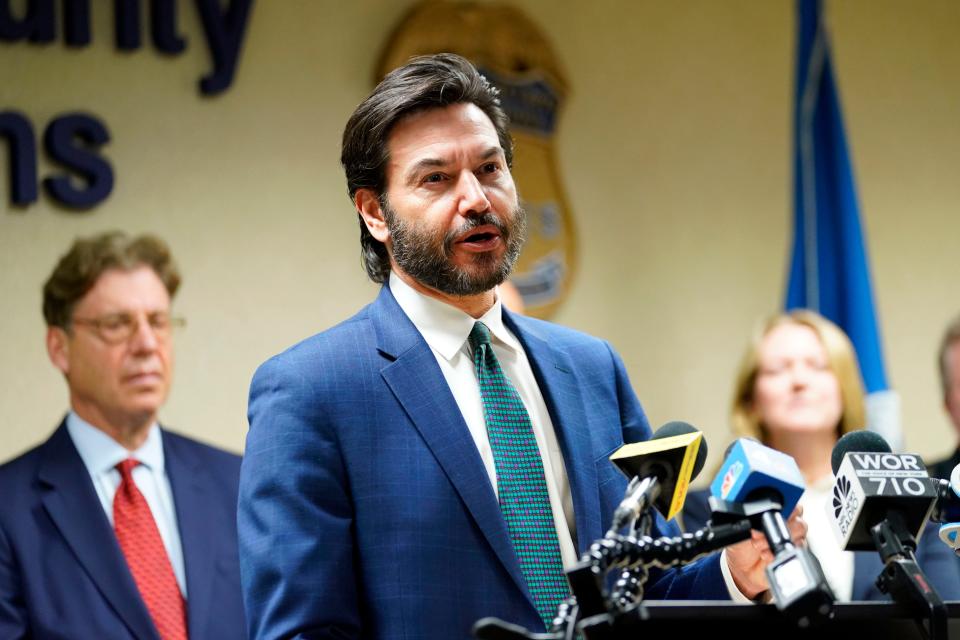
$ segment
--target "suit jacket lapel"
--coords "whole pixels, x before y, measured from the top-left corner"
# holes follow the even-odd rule
[[[208,617],[219,613],[210,610],[216,555],[215,529],[203,479],[204,471],[200,462],[175,436],[165,432],[163,440],[165,464],[173,495],[185,565],[189,637],[203,638]]]
[[[38,472],[43,506],[81,565],[119,617],[124,621],[134,637],[159,639],[145,605],[139,593],[87,471],[71,440],[65,424],[61,425],[44,446],[44,456]]]
[[[505,310],[504,315],[505,323],[523,345],[540,390],[548,409],[561,446],[567,474],[570,484],[575,517],[577,547],[582,554],[593,541],[603,536],[598,489],[598,479],[588,426],[587,416],[581,391],[575,373],[575,366],[566,353],[553,347],[532,329],[522,328],[515,317]]]
[[[388,288],[384,286],[379,296],[370,308],[371,318],[377,334],[377,349],[392,361],[382,368],[381,375],[403,408],[442,468],[495,553],[517,585],[533,605],[490,480],[468,428],[430,348],[396,302]]]

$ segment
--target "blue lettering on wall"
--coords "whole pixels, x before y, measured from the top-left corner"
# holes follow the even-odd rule
[[[0,135],[7,140],[9,152],[8,156],[10,195],[11,203],[18,205],[27,205],[37,201],[37,167],[36,144],[33,128],[27,117],[16,111],[0,112]]]
[[[54,41],[57,36],[55,16],[55,0],[27,0],[22,16],[15,16],[12,10],[10,0],[0,0],[0,40],[15,41],[26,39],[31,42],[45,44]],[[84,46],[90,43],[90,0],[61,0],[64,28],[64,41],[69,46]]]
[[[23,16],[18,17],[13,14],[10,0],[0,0],[0,40],[17,41],[26,38],[33,42],[40,43],[47,43],[53,41],[55,37],[53,6],[53,0],[28,0]]]
[[[64,41],[68,46],[83,47],[91,43],[91,0],[27,0],[17,5],[24,9],[15,15],[12,0],[0,0],[0,41],[14,42],[25,41],[40,44],[48,44],[57,38],[56,6],[63,8]],[[228,89],[233,81],[252,6],[254,0],[194,0],[194,6],[199,15],[213,66],[212,70],[200,79],[199,88],[203,95],[216,95]],[[186,39],[178,33],[176,0],[150,0],[150,31],[153,47],[165,54],[179,54],[186,50]],[[115,46],[122,51],[134,51],[142,46],[142,0],[113,0]],[[97,7],[109,6],[106,1],[97,3]]]
[[[221,12],[219,0],[196,0],[196,5],[200,13],[209,49],[214,62],[214,71],[203,77],[200,82],[201,92],[208,95],[220,93],[229,87],[232,82],[252,3],[252,0],[234,0],[225,11]]]
[[[108,197],[114,185],[114,172],[109,162],[99,154],[100,148],[110,140],[110,134],[102,122],[92,115],[74,112],[62,115],[51,121],[44,132],[44,146],[47,156],[69,172],[48,176],[43,182],[46,192],[59,203],[73,209],[87,209],[100,203]],[[31,204],[38,199],[38,187],[36,137],[33,126],[24,114],[10,110],[0,113],[0,136],[8,142],[10,203],[22,206]]]
[[[113,172],[109,163],[97,154],[100,147],[110,140],[106,127],[98,120],[90,115],[77,113],[58,117],[47,127],[44,137],[44,147],[49,157],[71,171],[86,182],[85,188],[78,188],[67,174],[48,177],[44,180],[44,187],[53,198],[67,206],[80,209],[92,207],[105,199],[112,190],[114,182]]]

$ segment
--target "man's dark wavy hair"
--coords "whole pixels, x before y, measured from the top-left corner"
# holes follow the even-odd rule
[[[454,54],[442,53],[413,58],[405,65],[391,72],[357,108],[349,119],[343,134],[341,160],[346,176],[349,195],[352,201],[357,189],[370,189],[385,201],[389,135],[393,127],[403,118],[417,112],[463,103],[473,103],[489,117],[495,128],[508,166],[512,166],[513,148],[508,129],[508,118],[500,105],[499,91],[464,58]],[[358,213],[363,265],[371,280],[383,284],[389,277],[390,265],[386,246],[372,237]]]

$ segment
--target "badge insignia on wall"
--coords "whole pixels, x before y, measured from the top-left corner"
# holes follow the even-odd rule
[[[376,82],[413,56],[442,52],[456,53],[469,59],[501,92],[501,103],[511,120],[511,132],[515,145],[513,175],[528,216],[528,240],[511,277],[523,298],[527,313],[542,318],[550,317],[567,295],[576,267],[576,238],[572,217],[557,166],[554,139],[559,113],[568,90],[567,81],[548,42],[536,25],[521,11],[505,4],[451,0],[426,0],[414,6],[397,27],[387,43],[376,71]]]

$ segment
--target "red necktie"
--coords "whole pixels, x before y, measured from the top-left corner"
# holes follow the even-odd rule
[[[115,495],[113,506],[115,531],[120,546],[137,586],[162,640],[187,640],[185,601],[179,588],[163,542],[148,504],[131,477],[132,469],[141,463],[131,457],[115,466],[121,475],[121,482]]]

